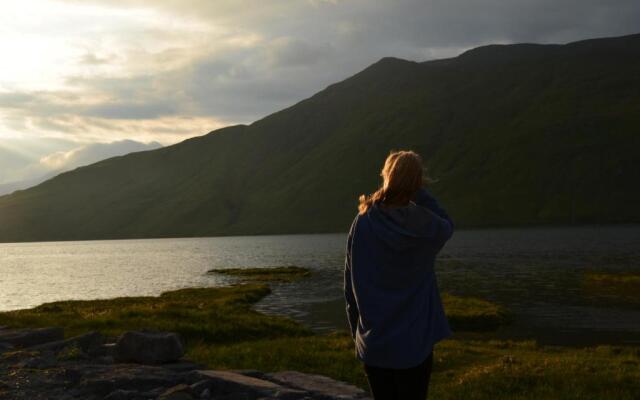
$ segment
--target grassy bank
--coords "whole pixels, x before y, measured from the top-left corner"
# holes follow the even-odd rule
[[[622,272],[617,273],[611,272],[601,272],[589,271],[584,274],[583,285],[583,290],[595,301],[602,305],[606,305],[637,308],[640,303],[640,274],[636,273]]]
[[[157,297],[124,297],[105,300],[67,301],[48,303],[29,309],[0,313],[0,324],[17,327],[63,326],[67,335],[71,336],[93,330],[97,330],[105,334],[115,336],[129,330],[149,328],[179,332],[187,343],[203,340],[207,343],[226,343],[244,340],[301,336],[312,334],[310,330],[290,319],[282,317],[266,315],[250,309],[252,304],[271,292],[266,284],[245,284],[219,288],[193,288],[167,292]]]
[[[502,325],[509,323],[511,317],[507,310],[503,307],[494,303],[480,299],[468,297],[460,297],[445,293],[441,296],[447,315],[449,323],[454,330],[473,331],[482,331],[493,330]]]
[[[608,273],[586,272],[585,275],[585,280],[589,282],[606,284],[611,285],[615,285],[619,287],[627,287],[631,288],[640,289],[640,274],[628,273]]]
[[[212,368],[247,368],[271,371],[291,369],[327,375],[366,388],[366,379],[359,362],[355,357],[353,343],[347,332],[341,331],[325,335],[314,334],[307,328],[287,318],[264,315],[251,309],[252,304],[270,292],[265,284],[248,283],[229,287],[186,289],[168,292],[156,297],[134,297],[105,300],[54,302],[31,309],[0,313],[0,325],[20,326],[64,326],[68,337],[94,329],[113,336],[131,329],[154,328],[179,332],[186,341],[188,358],[207,363]],[[448,340],[437,346],[432,389],[433,399],[635,399],[640,390],[640,348],[624,348],[604,347],[585,349],[541,347],[531,342],[520,342]],[[456,308],[449,309],[449,318],[464,321],[464,314],[475,316],[467,311],[462,300],[456,299]],[[477,301],[468,309],[488,310],[490,305]],[[456,316],[456,309],[466,312]]]

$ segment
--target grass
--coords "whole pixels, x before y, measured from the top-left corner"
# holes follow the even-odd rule
[[[58,326],[65,327],[65,336],[72,336],[96,329],[106,335],[116,336],[128,330],[147,328],[179,332],[187,344],[193,340],[204,340],[209,343],[227,343],[244,340],[310,335],[310,330],[290,319],[283,317],[265,315],[251,309],[250,305],[270,293],[269,287],[263,284],[252,283],[218,288],[191,288],[168,292],[156,297],[124,297],[104,300],[66,301],[47,303],[34,308],[0,313],[0,325],[19,327]]]
[[[584,274],[583,287],[584,290],[602,304],[607,304],[619,306],[627,306],[634,307],[640,304],[640,274],[627,272],[614,273],[595,272],[591,271]]]
[[[582,349],[539,347],[534,342],[477,341],[447,340],[436,346],[430,398],[444,400],[525,399],[635,399],[640,390],[640,349],[605,347]],[[352,339],[346,332],[337,332],[327,335],[242,342],[227,346],[216,346],[198,345],[189,350],[189,357],[208,364],[213,368],[244,369],[257,369],[265,371],[292,369],[310,373],[321,373],[367,389],[367,382],[360,363],[355,357]]]
[[[460,297],[445,293],[442,297],[448,320],[451,326],[454,330],[475,331],[483,331],[492,330],[510,322],[510,315],[504,307],[488,301],[471,297]]]
[[[592,282],[596,282],[608,284],[621,285],[631,285],[636,287],[640,289],[640,274],[628,273],[601,273],[589,272],[585,274],[585,279]]]
[[[67,337],[91,330],[98,330],[109,335],[116,335],[130,329],[153,328],[178,332],[185,339],[188,358],[208,364],[212,368],[237,369],[258,369],[264,371],[293,370],[322,374],[366,388],[367,384],[360,362],[356,359],[352,339],[345,330],[326,334],[316,334],[288,318],[264,315],[251,309],[251,305],[270,292],[265,284],[246,283],[228,287],[185,289],[165,293],[157,297],[135,297],[104,300],[53,302],[31,309],[0,313],[0,325],[19,327],[48,326],[64,326]],[[448,340],[438,344],[431,389],[432,399],[517,399],[636,399],[640,389],[640,348],[604,347],[581,349],[542,347],[530,342]],[[450,318],[455,319],[456,312],[474,319],[477,314],[497,312],[501,309],[477,299],[472,300],[468,311],[463,299],[445,296]]]
[[[307,268],[292,266],[280,266],[276,267],[242,268],[232,268],[212,269],[207,272],[210,273],[217,274],[216,273],[235,276],[243,279],[249,281],[291,282],[310,275],[311,271]]]

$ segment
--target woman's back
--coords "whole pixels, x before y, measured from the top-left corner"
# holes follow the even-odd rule
[[[435,256],[452,234],[452,224],[450,219],[425,188],[419,190],[413,202],[401,207],[385,207],[375,204],[364,213],[357,216],[352,225],[348,239],[345,272],[345,294],[349,318],[356,347],[356,354],[365,364],[387,368],[408,368],[419,364],[431,353],[434,343],[451,334],[443,309],[434,272]]]

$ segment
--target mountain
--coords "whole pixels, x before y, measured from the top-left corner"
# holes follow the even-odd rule
[[[37,185],[63,172],[85,165],[91,164],[104,159],[137,151],[152,150],[163,146],[157,142],[144,143],[131,140],[123,140],[106,143],[90,143],[71,147],[67,143],[67,148],[42,154],[42,150],[46,150],[48,146],[43,149],[34,149],[33,139],[29,140],[14,139],[6,148],[1,147],[5,144],[5,138],[0,148],[0,172],[0,177],[19,175],[21,179],[9,182],[0,183],[0,196]],[[16,148],[23,150],[22,152],[15,152]]]
[[[431,176],[440,180],[431,188],[460,227],[502,226],[544,224],[613,223],[640,222],[640,205],[638,141],[640,130],[640,35],[589,40],[562,45],[491,45],[470,50],[454,58],[419,63],[386,57],[359,73],[288,108],[248,125],[231,126],[167,147],[115,157],[62,174],[35,187],[0,198],[0,241],[58,240],[346,231],[356,212],[357,195],[373,191],[379,183],[379,170],[390,149],[416,149],[427,161]]]
[[[23,180],[4,183],[0,184],[0,196],[12,193],[17,190],[23,190],[41,183],[53,177],[62,171],[53,171],[36,178],[32,178]]]

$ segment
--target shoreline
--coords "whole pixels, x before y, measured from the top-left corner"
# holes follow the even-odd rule
[[[260,283],[242,283],[225,287],[181,289],[164,293],[158,296],[121,297],[108,300],[84,300],[47,303],[31,309],[0,313],[0,325],[16,327],[62,326],[67,337],[95,331],[112,338],[126,331],[146,328],[177,332],[185,341],[186,356],[195,362],[205,364],[207,368],[227,370],[252,369],[268,372],[291,370],[323,375],[367,389],[367,382],[360,363],[355,357],[353,341],[346,331],[317,334],[290,318],[263,314],[252,309],[252,305],[271,292],[270,286]],[[575,349],[558,346],[541,346],[533,341],[452,338],[436,345],[436,368],[432,379],[434,398],[454,400],[475,392],[475,399],[509,399],[519,393],[521,399],[534,399],[548,397],[549,392],[577,396],[569,387],[587,388],[594,398],[632,399],[640,389],[640,346],[600,346]]]
[[[163,240],[198,239],[229,238],[242,238],[284,236],[325,235],[347,235],[347,231],[319,231],[317,232],[295,232],[273,233],[221,234],[215,234],[204,236],[192,236],[188,235],[182,236],[147,236],[143,237],[139,236],[123,237],[106,237],[62,239],[46,240],[28,240],[8,242],[0,241],[0,246],[5,245],[13,245],[43,243],[95,242],[128,241]],[[571,229],[592,228],[596,229],[605,228],[640,228],[640,222],[621,222],[615,223],[612,222],[608,223],[593,223],[573,224],[549,223],[513,225],[462,226],[456,227],[456,232],[467,232],[487,230],[505,230],[566,229]]]

